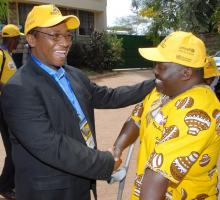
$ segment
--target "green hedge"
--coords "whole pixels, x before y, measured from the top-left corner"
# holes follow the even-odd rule
[[[150,68],[154,65],[153,64],[152,62],[145,59],[139,54],[138,49],[138,48],[145,47],[151,47],[153,46],[153,42],[147,39],[146,36],[127,35],[118,35],[116,36],[120,39],[122,39],[123,43],[122,47],[124,48],[124,52],[122,53],[122,57],[124,61],[122,68]]]

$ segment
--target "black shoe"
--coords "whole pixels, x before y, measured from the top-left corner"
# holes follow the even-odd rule
[[[7,200],[16,200],[15,197],[15,192],[12,190],[5,192],[0,192],[1,197],[2,196]]]

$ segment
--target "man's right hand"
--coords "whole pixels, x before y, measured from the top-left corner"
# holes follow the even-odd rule
[[[121,157],[120,159],[121,153],[117,152],[117,154],[115,154],[114,149],[111,148],[107,150],[110,152],[111,152],[111,153],[114,158],[115,164],[114,162],[114,167],[113,171],[117,170],[120,166],[122,162]]]
[[[120,166],[122,162],[122,159],[120,158],[114,158],[115,160],[114,167],[113,171],[117,170]]]

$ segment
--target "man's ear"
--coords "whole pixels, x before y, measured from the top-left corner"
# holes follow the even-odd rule
[[[189,80],[191,78],[192,74],[192,69],[190,68],[185,67],[182,72],[182,76],[183,74],[182,79],[183,80]]]
[[[31,48],[35,47],[36,41],[36,40],[35,36],[31,34],[27,34],[26,37],[26,39],[28,43]]]

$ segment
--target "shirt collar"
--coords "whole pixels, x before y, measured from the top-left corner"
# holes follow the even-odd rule
[[[55,70],[48,66],[43,63],[32,54],[31,57],[32,59],[36,64],[50,75],[52,76],[56,76],[59,80],[63,77],[65,76],[65,72],[64,68],[61,67],[57,70]]]
[[[60,69],[56,72],[55,76],[56,74],[56,76],[59,80],[63,77],[65,76],[65,71],[61,66]]]

